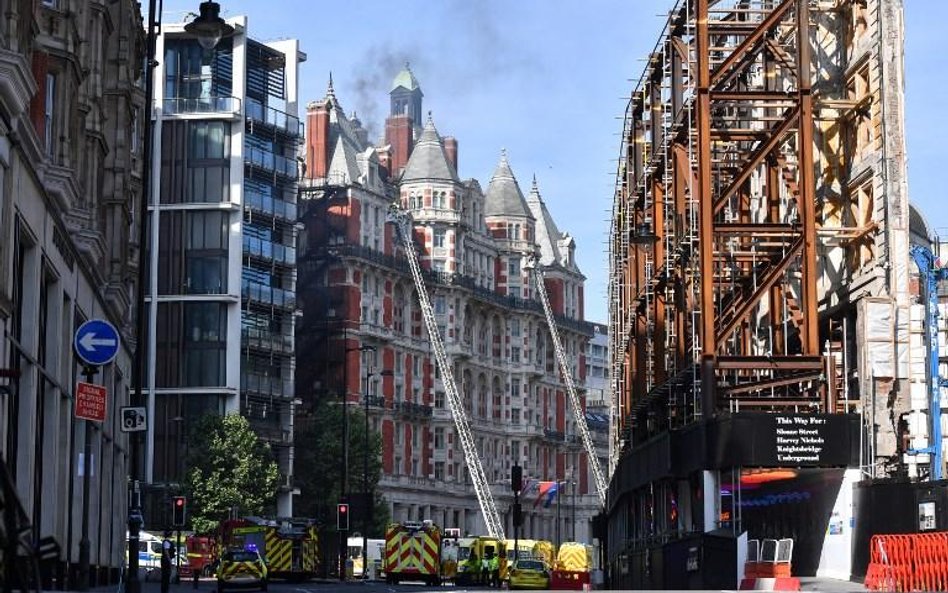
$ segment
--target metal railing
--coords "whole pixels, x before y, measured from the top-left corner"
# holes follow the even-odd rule
[[[255,256],[271,260],[291,266],[295,265],[296,261],[296,249],[293,247],[254,237],[243,235],[243,249],[245,253]]]
[[[165,115],[207,114],[217,113],[234,115],[239,113],[241,108],[241,98],[230,96],[210,96],[208,97],[172,97],[163,99],[162,112]]]
[[[257,348],[275,351],[290,354],[294,352],[294,340],[292,336],[256,328],[243,328],[241,331],[242,345],[252,346]]]
[[[280,377],[261,375],[249,373],[241,373],[241,391],[264,395],[270,395],[282,397],[292,397],[294,394],[294,384],[293,380]],[[283,347],[289,342],[291,344],[293,340],[285,340],[286,336],[281,336],[280,342]],[[251,333],[259,330],[244,330]]]
[[[281,156],[259,148],[247,145],[245,147],[244,162],[295,180],[298,176],[298,165],[296,160]]]
[[[255,99],[248,97],[245,103],[245,113],[247,118],[282,130],[289,134],[297,137],[302,135],[303,127],[300,121],[297,117],[271,107],[265,105],[261,102]]]
[[[433,416],[433,407],[427,405],[414,403],[414,402],[399,401],[394,403],[394,408],[396,412],[409,416],[422,417],[427,418]]]
[[[244,198],[244,205],[254,211],[263,213],[290,221],[296,222],[297,217],[297,205],[280,199],[270,197],[257,192],[249,191],[245,191]]]
[[[278,288],[248,281],[249,280],[242,280],[241,295],[244,300],[269,303],[275,306],[292,309],[296,307],[296,297],[293,291]]]

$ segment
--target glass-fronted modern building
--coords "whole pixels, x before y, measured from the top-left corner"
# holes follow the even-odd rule
[[[296,312],[296,202],[301,124],[297,116],[298,65],[306,59],[295,39],[263,44],[249,37],[246,17],[228,20],[237,31],[209,51],[179,26],[165,24],[158,45],[159,64],[155,72],[155,119],[148,302],[150,355],[146,386],[152,428],[148,437],[146,476],[158,500],[184,479],[189,427],[205,413],[243,413],[261,438],[270,443],[280,467],[280,488],[275,511],[280,517],[292,515],[294,324]]]

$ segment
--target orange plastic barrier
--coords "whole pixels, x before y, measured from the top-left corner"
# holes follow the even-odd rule
[[[864,583],[869,590],[906,592],[915,591],[948,591],[948,532],[931,533],[896,535],[877,535],[872,537],[870,544],[870,561]]]

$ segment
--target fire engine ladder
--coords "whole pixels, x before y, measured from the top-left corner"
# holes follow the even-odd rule
[[[456,385],[452,367],[447,357],[442,337],[439,331],[413,243],[413,226],[411,216],[396,204],[389,206],[388,220],[395,224],[398,236],[405,250],[412,276],[417,292],[422,313],[445,389],[448,403],[462,447],[467,465],[485,522],[489,536],[501,540],[505,540],[503,524],[495,502],[475,444],[469,421]]]
[[[535,254],[527,259],[524,268],[534,270],[537,287],[537,292],[540,296],[557,358],[568,393],[575,421],[578,427],[589,464],[593,472],[600,503],[605,507],[608,483],[601,468],[594,444],[591,437],[581,403],[575,389],[571,372],[560,339],[559,332],[554,319],[548,296],[546,291],[543,272]]]

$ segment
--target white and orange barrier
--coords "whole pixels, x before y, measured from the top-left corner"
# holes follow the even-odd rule
[[[740,590],[775,591],[800,591],[800,580],[792,576],[793,540],[788,538],[779,540],[774,539],[756,540],[748,540],[747,557],[743,579],[740,586]]]

